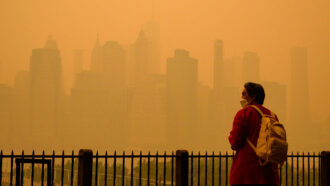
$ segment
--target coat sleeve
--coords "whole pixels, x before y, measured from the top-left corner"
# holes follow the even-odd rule
[[[247,131],[247,118],[246,109],[240,109],[242,110],[238,111],[234,119],[232,129],[228,138],[231,145],[231,147],[233,150],[237,150],[244,145]]]

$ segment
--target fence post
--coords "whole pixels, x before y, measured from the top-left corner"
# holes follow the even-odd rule
[[[188,151],[184,150],[177,150],[176,153],[176,186],[188,186]]]
[[[93,154],[92,150],[86,149],[80,149],[79,154],[78,173],[78,186],[91,186],[92,184],[92,173],[93,159]]]
[[[330,151],[322,151],[321,154],[321,184],[322,186],[326,186],[330,185]]]

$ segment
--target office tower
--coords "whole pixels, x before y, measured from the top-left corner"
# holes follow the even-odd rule
[[[91,56],[91,60],[90,69],[92,72],[101,73],[103,67],[102,64],[101,57],[102,53],[102,49],[99,38],[99,34],[97,34],[97,39],[94,45]]]
[[[149,42],[150,48],[150,70],[152,74],[160,74],[161,72],[160,50],[160,31],[159,24],[153,19],[152,19],[144,25],[143,29],[145,32],[146,37]]]
[[[151,69],[151,54],[150,43],[147,38],[145,32],[141,30],[137,39],[135,43],[134,44],[134,52],[135,80],[135,84],[138,84],[147,79],[152,74]]]
[[[111,126],[109,123],[109,91],[104,79],[101,75],[90,71],[82,71],[76,75],[74,84],[71,90],[71,116],[72,120],[65,130],[70,133],[65,135],[74,136],[76,137],[72,140],[76,143],[81,143],[86,144],[93,145],[101,141],[100,138],[109,141],[110,138],[105,135],[107,131],[109,137],[111,134]],[[77,129],[77,128],[79,128],[79,133]]]
[[[265,95],[264,106],[268,108],[276,114],[281,122],[283,123],[287,123],[287,90],[285,85],[275,82],[263,82],[261,83],[263,86],[265,91]]]
[[[120,91],[124,88],[125,80],[125,67],[126,53],[122,46],[116,42],[114,41],[107,41],[102,48],[102,52],[101,59],[102,69],[99,73],[106,79],[104,79],[107,84],[112,92],[116,92]]]
[[[78,74],[78,73],[82,72],[83,68],[83,51],[79,49],[78,49],[74,51],[74,64],[73,62],[74,70],[73,68],[74,72],[73,70],[74,75]]]
[[[13,124],[12,111],[13,92],[12,88],[5,84],[0,84],[0,124],[1,122],[0,128],[1,126],[0,133],[0,143],[2,147],[10,149],[12,145],[13,141]]]
[[[32,142],[30,140],[31,138],[31,124],[29,119],[30,117],[29,113],[30,105],[29,107],[30,89],[30,73],[26,71],[21,71],[16,74],[14,82],[13,93],[13,120],[15,135],[15,139],[17,143],[27,147],[28,148],[29,148],[28,144]]]
[[[176,50],[174,56],[174,57],[167,59],[167,139],[170,145],[174,148],[179,146],[183,148],[190,148],[193,146],[195,137],[197,121],[197,108],[198,64],[197,60],[190,57],[188,51],[184,50]]]
[[[291,74],[290,91],[290,125],[294,126],[298,129],[297,134],[302,135],[303,129],[306,130],[307,125],[309,122],[309,99],[308,76],[308,71],[307,52],[307,48],[297,47],[291,50],[291,61],[290,70]]]
[[[60,109],[59,107],[61,92],[61,81],[62,69],[60,53],[57,47],[56,41],[49,37],[44,48],[41,48],[32,50],[32,55],[30,58],[30,106],[32,130],[32,135],[38,137],[42,137],[39,139],[51,139],[55,136],[58,123]]]
[[[259,58],[257,53],[253,52],[245,52],[243,58],[243,66],[242,73],[243,83],[250,82],[254,82],[258,83],[260,81],[259,64]]]
[[[224,57],[223,46],[224,48],[223,41],[221,40],[216,40],[214,44],[214,60],[213,69],[214,74],[213,85],[214,90],[218,95],[221,91],[221,89],[224,85],[223,86],[224,81],[223,77],[224,71]]]

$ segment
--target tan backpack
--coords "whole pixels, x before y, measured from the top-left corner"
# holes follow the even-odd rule
[[[265,165],[269,162],[274,164],[278,164],[282,165],[286,161],[287,157],[288,145],[286,138],[286,132],[283,125],[276,120],[275,115],[272,111],[271,115],[267,115],[262,112],[259,108],[253,105],[248,105],[254,108],[262,116],[261,120],[261,124],[258,141],[257,142],[257,146],[254,146],[252,142],[247,138],[248,143],[254,150],[259,158],[259,162],[261,166]],[[263,162],[260,160],[264,160]]]

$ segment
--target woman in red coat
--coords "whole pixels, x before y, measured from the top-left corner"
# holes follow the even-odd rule
[[[266,108],[262,106],[264,101],[265,95],[263,87],[259,84],[249,82],[244,85],[244,89],[242,93],[242,99],[241,104],[243,108],[237,112],[233,123],[233,127],[230,133],[229,140],[232,149],[236,151],[236,152],[231,168],[230,176],[229,181],[231,185],[244,185],[248,184],[253,185],[280,185],[278,169],[272,164],[270,162],[263,166],[260,165],[259,160],[255,152],[247,142],[246,139],[247,138],[256,146],[259,134],[261,121],[261,117],[257,111],[252,107],[248,107],[248,105],[254,105],[258,107],[262,112],[266,114],[270,114],[270,111]]]

